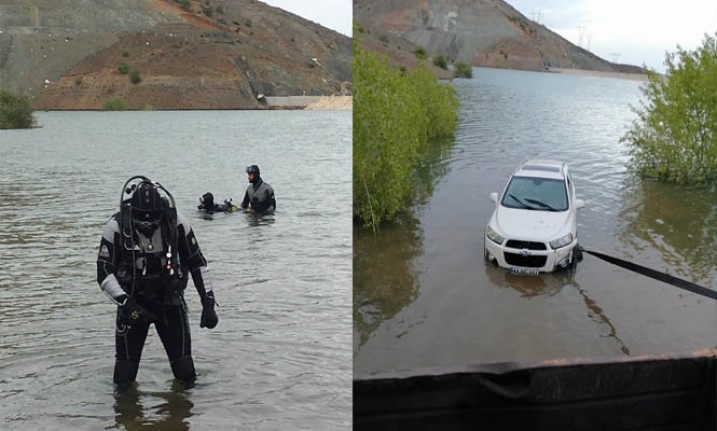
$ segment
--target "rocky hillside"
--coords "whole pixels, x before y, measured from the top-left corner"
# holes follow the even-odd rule
[[[123,0],[101,1],[69,0],[0,0],[0,83],[4,88],[29,96],[35,109],[100,109],[109,100],[120,100],[129,109],[246,109],[264,107],[263,96],[330,95],[351,94],[351,39],[297,16],[255,0]]]
[[[642,73],[639,67],[611,63],[573,44],[547,28],[531,21],[503,0],[397,0],[354,0],[354,20],[359,23],[368,41],[377,37],[383,41],[383,50],[390,48],[392,41],[397,45],[409,43],[424,48],[429,55],[443,55],[452,61],[461,61],[475,66],[498,67],[529,70],[543,70],[548,67],[616,72]]]

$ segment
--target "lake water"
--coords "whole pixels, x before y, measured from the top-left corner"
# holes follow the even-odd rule
[[[351,425],[351,135],[351,111],[159,112],[63,112],[37,113],[41,128],[0,132],[0,306],[0,428],[16,430],[183,429],[349,429]],[[191,281],[185,294],[189,307],[197,385],[187,390],[176,387],[159,338],[151,328],[143,355],[135,390],[115,395],[112,383],[115,308],[96,285],[96,257],[103,225],[118,208],[121,189],[127,178],[141,173],[163,184],[175,197],[178,209],[191,222],[212,272],[220,322],[214,330],[199,329],[201,305]],[[275,188],[278,209],[274,215],[260,219],[240,213],[204,217],[196,209],[199,196],[210,190],[219,201],[229,197],[240,203],[247,185],[245,166],[259,164],[263,178]]]
[[[536,361],[555,358],[617,357],[684,352],[717,346],[717,306],[714,301],[641,276],[586,255],[575,272],[526,277],[508,275],[505,270],[483,261],[483,233],[494,206],[488,194],[501,191],[513,170],[526,158],[548,158],[566,161],[571,168],[578,196],[587,202],[578,215],[578,238],[583,246],[682,277],[713,289],[717,288],[717,190],[660,184],[635,178],[627,169],[628,157],[620,140],[635,117],[630,107],[641,104],[640,82],[593,77],[474,68],[474,79],[455,81],[461,103],[456,140],[451,151],[437,162],[438,182],[432,197],[399,225],[383,228],[379,237],[356,229],[354,233],[354,373],[359,374],[378,371],[513,361]]]

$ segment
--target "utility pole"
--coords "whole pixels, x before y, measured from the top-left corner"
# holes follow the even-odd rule
[[[585,27],[583,26],[579,26],[577,27],[578,31],[578,38],[577,45],[580,47],[582,47],[582,41]]]
[[[538,9],[539,10],[535,10],[535,8],[532,12],[532,19],[535,23],[540,24],[541,19],[542,15],[542,11]]]
[[[590,51],[591,51],[591,47],[592,39],[593,35],[592,34],[588,34],[587,37],[588,41],[587,42],[587,50]]]
[[[617,63],[619,59],[621,54],[619,53],[612,53],[610,54],[613,60],[613,63]]]

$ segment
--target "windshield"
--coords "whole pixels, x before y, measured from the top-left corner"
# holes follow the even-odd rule
[[[511,180],[504,195],[501,205],[510,208],[517,208],[533,210],[552,211],[564,211],[568,209],[568,202],[565,184],[563,180],[553,179],[514,176]]]

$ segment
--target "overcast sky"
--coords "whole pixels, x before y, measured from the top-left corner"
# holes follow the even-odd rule
[[[263,2],[272,6],[280,8],[322,25],[345,35],[351,36],[352,28],[352,0],[260,0]]]
[[[674,1],[652,0],[507,0],[508,3],[528,18],[537,21],[572,42],[607,60],[636,65],[646,65],[659,71],[664,71],[665,52],[675,52],[678,45],[687,50],[693,50],[702,45],[705,33],[714,37],[717,30],[717,0],[686,0]]]

